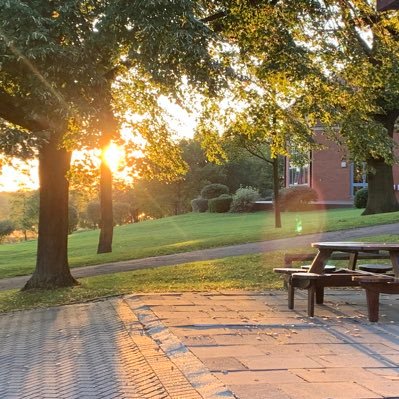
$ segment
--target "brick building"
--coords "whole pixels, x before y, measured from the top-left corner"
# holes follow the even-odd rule
[[[326,204],[337,205],[352,205],[355,192],[362,187],[367,187],[367,181],[364,164],[354,164],[348,161],[343,150],[335,143],[326,139],[324,136],[318,135],[318,142],[326,147],[325,149],[312,151],[309,158],[309,163],[303,166],[296,166],[288,157],[286,160],[286,167],[285,178],[286,186],[307,185],[316,190],[318,194],[319,201]],[[393,171],[396,196],[399,200],[399,166],[395,165]],[[396,139],[399,139],[398,133]]]

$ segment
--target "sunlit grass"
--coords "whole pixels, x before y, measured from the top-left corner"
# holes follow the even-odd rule
[[[300,220],[303,234],[352,228],[364,226],[395,222],[399,221],[399,212],[393,213],[365,216],[360,216],[362,210],[352,209],[341,209],[337,210],[318,211],[294,213],[289,212],[282,215],[283,229],[275,229],[273,216],[272,212],[261,212],[242,214],[189,214],[117,227],[115,229],[113,253],[96,255],[99,230],[76,233],[70,236],[69,243],[69,257],[71,267],[96,264],[182,252],[214,247],[287,237],[297,236],[298,221]],[[9,277],[28,274],[32,272],[35,262],[36,241],[13,244],[0,245],[0,278]]]
[[[256,255],[235,257],[201,262],[197,262],[174,266],[167,266],[158,268],[111,274],[80,279],[81,285],[77,287],[45,291],[37,291],[23,292],[16,290],[0,291],[0,312],[5,312],[15,310],[46,307],[87,301],[110,296],[143,292],[199,291],[237,289],[261,290],[279,288],[283,287],[279,278],[271,269],[282,264],[284,255],[283,251],[276,251],[267,254],[267,259],[263,254]]]
[[[170,292],[193,291],[227,290],[231,289],[256,290],[280,289],[282,285],[281,276],[273,272],[273,267],[282,267],[284,263],[284,253],[289,252],[315,252],[311,248],[302,247],[259,254],[196,262],[179,265],[110,274],[80,279],[80,286],[50,291],[35,291],[23,292],[16,290],[0,291],[0,312],[25,309],[38,308],[83,302],[117,295],[148,292]],[[358,241],[388,242],[398,242],[399,235],[383,235],[377,236],[364,237]],[[345,267],[348,263],[344,261],[332,261],[332,263]]]

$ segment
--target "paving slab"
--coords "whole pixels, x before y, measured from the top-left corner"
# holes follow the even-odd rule
[[[382,297],[380,323],[368,323],[366,315],[364,292],[357,290],[326,290],[326,305],[316,306],[317,317],[307,318],[305,296],[299,293],[295,311],[286,310],[286,292],[227,292],[156,294],[131,295],[100,301],[54,308],[11,313],[0,316],[0,398],[32,398],[36,399],[65,398],[140,398],[219,399],[223,398],[256,399],[362,399],[399,398],[399,314],[396,301],[392,302],[392,296]]]
[[[250,293],[241,292],[181,293],[180,299],[195,303],[191,308],[195,316],[199,308],[202,314],[200,319],[187,323],[187,314],[177,312],[167,313],[156,305],[151,305],[151,294],[135,295],[135,300],[139,299],[155,317],[162,316],[162,324],[190,350],[239,399],[313,399],[362,399],[399,398],[399,304],[393,296],[384,296],[381,300],[381,319],[379,323],[368,323],[365,296],[363,290],[350,290],[326,290],[325,305],[316,305],[316,317],[308,318],[306,312],[306,295],[298,291],[295,311],[287,310],[287,294],[283,291]],[[224,306],[225,311],[211,309],[216,306]],[[169,306],[177,306],[171,302],[169,297]]]

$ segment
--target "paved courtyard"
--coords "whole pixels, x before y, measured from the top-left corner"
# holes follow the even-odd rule
[[[350,399],[399,398],[399,296],[382,296],[381,322],[374,324],[367,322],[364,292],[351,290],[331,290],[327,292],[325,306],[316,306],[316,318],[306,318],[306,303],[304,293],[298,293],[295,312],[287,309],[285,292],[250,293],[246,292],[225,292],[135,295],[76,305],[12,313],[0,316],[0,398],[177,398],[306,399],[319,398]]]

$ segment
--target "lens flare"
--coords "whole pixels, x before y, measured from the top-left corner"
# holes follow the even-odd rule
[[[302,220],[297,216],[295,219],[295,231],[297,234],[301,234],[303,229],[302,222]]]

